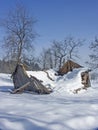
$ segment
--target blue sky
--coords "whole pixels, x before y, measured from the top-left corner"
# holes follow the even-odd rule
[[[53,40],[64,40],[64,38],[70,35],[78,39],[78,38],[82,39],[86,39],[86,42],[84,47],[82,47],[80,53],[83,59],[85,57],[81,54],[87,54],[88,56],[88,51],[89,41],[94,39],[95,36],[98,36],[98,0],[0,0],[0,18],[6,15],[8,11],[14,8],[16,3],[23,3],[23,5],[27,8],[31,15],[39,21],[35,24],[35,28],[36,32],[40,35],[35,41],[37,50],[41,50],[41,48],[49,46]]]

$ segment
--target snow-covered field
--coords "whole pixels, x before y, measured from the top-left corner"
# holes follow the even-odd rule
[[[86,91],[81,91],[77,94],[73,94],[72,91],[76,88],[82,87],[81,86],[81,81],[80,76],[81,70],[74,70],[73,72],[63,76],[64,77],[56,76],[55,77],[54,72],[53,70],[49,70],[48,72],[50,76],[54,81],[49,80],[47,77],[46,73],[41,71],[35,72],[27,72],[29,76],[31,74],[35,76],[39,79],[43,81],[43,83],[46,87],[50,87],[53,88],[53,92],[51,94],[47,95],[39,95],[30,93],[16,94],[10,94],[9,89],[13,89],[13,84],[9,74],[0,74],[0,130],[98,130],[98,79],[95,81],[91,81],[91,85],[93,86]]]

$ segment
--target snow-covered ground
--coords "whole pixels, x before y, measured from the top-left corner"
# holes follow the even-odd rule
[[[28,93],[18,94],[10,94],[9,89],[13,89],[13,84],[9,74],[0,74],[0,130],[98,130],[98,79],[94,81],[91,81],[91,85],[93,86],[86,91],[81,91],[77,94],[73,94],[72,91],[76,88],[77,88],[81,87],[81,83],[80,74],[82,70],[77,69],[63,76],[64,77],[59,76],[55,76],[53,69],[48,71],[50,77],[55,81],[49,80],[46,73],[41,71],[35,72],[28,72],[27,71],[28,75],[33,75],[37,77],[38,79],[43,81],[43,83],[46,87],[50,87],[53,88],[53,92],[51,94],[47,95],[40,95]]]

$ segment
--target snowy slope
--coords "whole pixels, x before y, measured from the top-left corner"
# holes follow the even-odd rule
[[[28,75],[32,75],[36,76],[39,80],[42,80],[44,85],[53,88],[53,93],[52,93],[48,95],[35,95],[26,93],[20,94],[10,94],[8,90],[13,88],[13,84],[11,80],[10,75],[4,74],[0,74],[0,130],[98,130],[98,82],[94,81],[91,82],[93,86],[86,91],[81,92],[78,94],[74,94],[70,92],[75,88],[81,87],[80,80],[80,72],[84,70],[75,69],[72,73],[68,73],[68,74],[62,77],[60,76],[55,76],[54,72],[53,70],[49,70],[48,72],[50,76],[54,81],[50,80],[47,76],[45,72],[40,71],[36,72],[28,72],[27,71]]]

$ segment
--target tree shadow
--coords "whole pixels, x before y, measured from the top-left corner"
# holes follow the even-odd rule
[[[98,130],[98,128],[94,128],[93,130]]]
[[[0,86],[0,92],[9,92],[15,88],[12,86]]]
[[[19,130],[21,128],[24,130],[48,130],[50,129],[46,128],[48,126],[41,126],[37,124],[41,123],[39,121],[35,119],[31,119],[27,117],[17,116],[18,115],[5,114],[1,113],[3,114],[0,113],[0,130],[10,130],[11,127],[13,130],[16,129],[14,130]],[[16,124],[17,128],[14,128]],[[36,122],[38,123],[35,123]],[[10,125],[7,125],[8,124]]]

